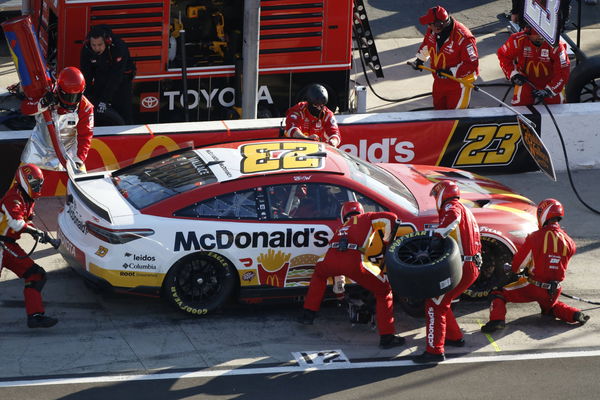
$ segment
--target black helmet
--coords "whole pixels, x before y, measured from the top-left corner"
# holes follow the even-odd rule
[[[307,90],[306,95],[306,99],[310,104],[317,105],[325,105],[328,101],[328,93],[325,87],[319,84],[315,84],[310,86]]]

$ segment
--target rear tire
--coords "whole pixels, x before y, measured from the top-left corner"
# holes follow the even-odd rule
[[[600,56],[588,58],[580,64],[576,66],[572,73],[565,89],[566,97],[566,101],[569,103],[592,102],[596,102],[600,101]]]
[[[164,293],[171,303],[178,309],[189,314],[199,316],[208,314],[223,306],[231,296],[234,290],[237,279],[236,271],[229,261],[219,254],[212,252],[204,252],[190,255],[183,258],[172,266],[166,276],[164,286]]]

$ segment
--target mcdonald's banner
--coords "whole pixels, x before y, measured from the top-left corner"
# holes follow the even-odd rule
[[[464,169],[483,174],[504,173],[514,173],[537,170],[537,166],[523,146],[519,127],[516,116],[503,108],[493,108],[493,113],[488,109],[344,115],[338,117],[342,139],[341,149],[371,162],[439,165]],[[192,145],[196,146],[237,140],[275,138],[280,137],[282,119],[222,121],[146,125],[130,127],[96,127],[86,165],[88,171],[122,168],[132,163],[166,152]],[[6,167],[2,169],[0,192],[4,192],[12,180],[18,163],[18,157],[29,135],[28,131],[0,132],[0,154]],[[50,171],[46,174],[43,196],[59,196],[65,194],[66,182],[66,173]],[[540,128],[540,114],[526,114]]]

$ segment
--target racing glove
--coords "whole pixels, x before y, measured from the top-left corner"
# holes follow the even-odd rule
[[[551,97],[555,95],[548,89],[542,89],[540,90],[534,90],[533,92],[533,96],[539,99],[543,99],[547,97]]]
[[[307,137],[310,140],[319,141],[320,139],[318,135],[316,134],[311,134],[311,135]]]
[[[104,102],[99,102],[96,108],[96,111],[101,114],[105,113],[107,108],[108,108],[108,104]]]
[[[453,74],[451,70],[447,69],[437,69],[436,72],[437,76],[443,79],[448,78],[445,76],[441,74],[445,74],[448,75],[453,76]]]
[[[39,103],[42,108],[47,108],[53,105],[57,104],[57,100],[56,96],[53,92],[49,91],[40,99]]]
[[[418,58],[415,61],[410,64],[412,67],[414,69],[418,71],[422,71],[422,68],[420,68],[424,63],[424,61]]]
[[[511,82],[515,85],[520,86],[524,85],[527,81],[527,78],[523,75],[519,73],[517,73],[510,77]]]

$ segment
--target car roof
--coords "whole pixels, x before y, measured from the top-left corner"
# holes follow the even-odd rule
[[[266,139],[225,143],[198,148],[193,151],[207,163],[216,166],[210,169],[220,183],[250,176],[292,173],[321,172],[343,174],[347,171],[345,160],[338,150],[324,143],[306,140],[290,139]]]

